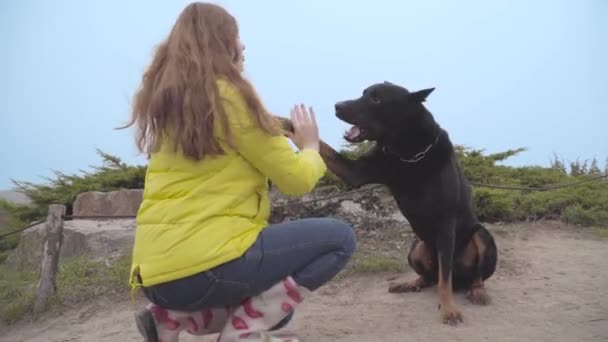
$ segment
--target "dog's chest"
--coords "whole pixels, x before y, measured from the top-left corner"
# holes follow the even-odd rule
[[[420,220],[436,212],[433,202],[433,197],[431,193],[425,192],[421,189],[411,189],[407,190],[401,189],[391,189],[394,198],[401,212],[410,222]]]
[[[449,210],[449,203],[443,198],[436,193],[424,187],[419,189],[405,189],[401,188],[391,189],[392,193],[397,205],[401,212],[408,221],[416,235],[425,241],[435,235],[435,230],[437,229],[439,222]]]

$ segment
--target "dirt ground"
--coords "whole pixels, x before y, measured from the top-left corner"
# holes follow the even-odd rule
[[[392,294],[387,292],[389,275],[385,274],[347,276],[332,282],[312,296],[301,305],[294,320],[285,330],[298,333],[302,341],[359,341],[363,342],[382,341],[465,341],[470,342],[493,341],[548,341],[557,342],[608,341],[608,239],[599,237],[586,230],[569,227],[553,222],[531,224],[492,226],[500,251],[498,272],[486,284],[494,302],[484,307],[471,305],[461,293],[456,297],[464,316],[464,323],[455,328],[440,323],[434,287],[420,293]],[[142,304],[116,303],[105,300],[63,312],[50,314],[35,323],[21,323],[0,334],[0,341],[50,341],[54,342],[107,341],[141,341],[132,318],[132,311]],[[183,335],[182,341],[214,341],[213,337],[203,338]],[[401,277],[414,277],[410,270]],[[408,250],[402,247],[398,253],[405,254]]]

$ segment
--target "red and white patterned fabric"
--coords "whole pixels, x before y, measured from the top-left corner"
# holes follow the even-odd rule
[[[198,312],[188,312],[169,310],[150,303],[147,308],[152,314],[160,342],[178,342],[180,332],[185,331],[196,336],[220,333],[216,342],[252,342],[256,341],[265,342],[299,342],[296,337],[277,337],[271,336],[266,332],[295,310],[296,306],[302,302],[304,294],[308,292],[305,288],[298,286],[290,276],[259,295],[246,299],[242,304],[234,308],[229,307],[209,309]]]
[[[185,312],[166,309],[151,303],[147,308],[152,314],[154,319],[159,339],[159,342],[178,342],[180,332],[185,331],[194,335],[206,335],[220,332],[224,327],[231,311],[231,308],[208,309],[198,312]]]
[[[266,332],[279,322],[294,310],[303,301],[303,296],[307,290],[297,285],[291,277],[288,277],[272,287],[258,296],[247,299],[231,313],[229,320],[218,338],[217,342],[251,342],[255,341],[266,342],[298,342],[298,339],[294,337],[274,337]]]

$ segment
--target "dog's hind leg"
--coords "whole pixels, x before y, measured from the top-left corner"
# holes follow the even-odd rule
[[[424,242],[418,239],[416,239],[413,243],[408,256],[408,263],[418,275],[417,279],[389,285],[389,292],[393,293],[416,292],[437,282],[437,263],[435,251]]]
[[[462,321],[462,315],[460,311],[457,307],[453,295],[453,268],[455,245],[455,231],[454,222],[444,222],[438,231],[436,246],[438,259],[438,281],[437,288],[439,300],[439,308],[441,312],[442,322],[452,325],[455,325]]]
[[[485,287],[484,281],[491,277],[495,271],[497,262],[497,248],[494,240],[492,236],[484,227],[480,226],[478,230],[473,235],[470,244],[473,245],[477,253],[475,260],[476,261],[475,274],[468,296],[469,300],[474,304],[485,305],[489,304],[490,298]]]

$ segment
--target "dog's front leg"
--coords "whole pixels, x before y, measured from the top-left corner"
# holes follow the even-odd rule
[[[439,300],[439,307],[443,322],[451,325],[455,325],[462,321],[462,315],[460,311],[457,307],[453,297],[453,288],[452,283],[455,242],[455,231],[454,222],[445,222],[439,229],[436,242],[438,257],[438,281],[437,288]]]
[[[320,144],[320,154],[325,162],[329,170],[348,185],[355,188],[374,182],[374,173],[367,165],[366,161],[362,159],[358,160],[351,160],[344,157],[324,142],[321,139]],[[294,128],[292,122],[286,118],[275,116],[282,126],[284,131],[294,133]]]
[[[352,160],[345,158],[324,142],[320,141],[320,153],[329,170],[348,185],[355,188],[374,182],[374,172],[365,160]]]

